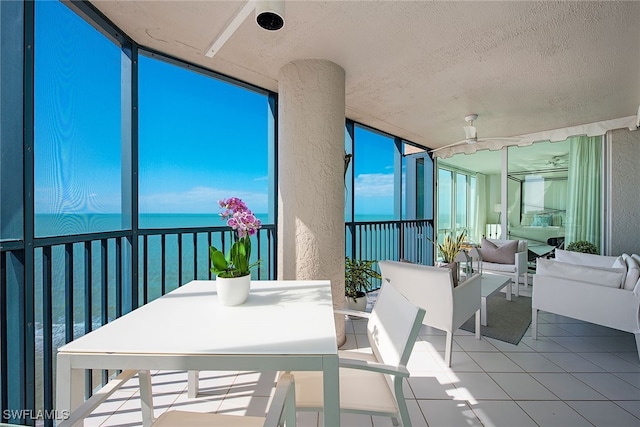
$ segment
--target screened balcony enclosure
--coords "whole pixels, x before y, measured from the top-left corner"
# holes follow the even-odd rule
[[[0,2],[0,82],[0,423],[54,426],[64,415],[56,413],[55,381],[57,348],[195,279],[211,279],[209,246],[228,251],[235,235],[220,215],[219,199],[240,197],[263,224],[252,240],[253,279],[295,279],[301,276],[331,280],[335,306],[342,303],[344,256],[372,260],[401,259],[431,266],[438,258],[432,241],[466,229],[472,242],[493,232],[529,240],[543,252],[549,237],[594,240],[602,254],[636,253],[640,234],[636,226],[639,135],[635,131],[640,90],[640,55],[627,54],[638,50],[640,2],[541,3],[285,2],[285,26],[271,33],[256,25],[253,11],[241,20],[251,2],[196,2],[22,1]],[[471,423],[490,423],[514,411],[544,425],[533,405],[520,405],[519,384],[511,394],[501,372],[483,358],[486,349],[553,394],[550,399],[572,418],[594,399],[627,425],[640,424],[640,388],[635,378],[640,364],[629,357],[628,337],[551,317],[542,349],[532,343],[506,348],[495,342],[473,349],[461,333],[454,350],[465,354],[465,364],[421,382],[420,373],[442,371],[433,361],[441,340],[436,331],[422,330],[416,382],[409,384],[416,426],[441,422],[427,414],[452,403],[447,388],[430,391],[429,380],[451,385],[460,392],[473,385],[475,374],[504,391],[505,412],[492,412],[490,397],[476,390],[462,399]],[[544,376],[559,372],[588,386],[573,395],[554,394],[555,385],[535,375],[542,360]],[[365,348],[357,322],[336,319],[336,334],[345,349]],[[118,373],[114,370],[86,370],[84,385],[86,399]],[[431,152],[462,140],[465,114],[477,113],[479,142]],[[580,206],[572,202],[570,186],[588,176],[598,191]],[[94,415],[85,425],[137,425],[135,421]],[[597,146],[587,154],[577,155],[564,145],[583,145],[584,133]],[[517,146],[497,146],[485,136],[520,138]],[[572,370],[562,358],[584,359],[585,372]],[[527,154],[535,151],[548,163],[538,168]],[[626,391],[624,398],[607,392],[612,382]],[[575,419],[598,425],[597,413]],[[233,381],[241,382],[244,373],[233,373]]]

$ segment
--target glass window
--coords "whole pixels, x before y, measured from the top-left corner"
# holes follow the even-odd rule
[[[2,95],[0,102],[0,139],[2,148],[0,152],[0,215],[0,241],[9,240],[18,240],[23,238],[23,185],[22,181],[23,171],[22,167],[23,161],[23,55],[24,40],[23,18],[24,2],[5,2],[1,5],[0,20],[0,37],[2,41],[0,48],[0,62],[3,66],[0,75],[0,84]]]
[[[438,169],[438,220],[437,224],[438,230],[438,240],[443,241],[445,235],[454,229],[453,219],[452,215],[454,211],[452,193],[453,195],[453,172],[443,169]]]
[[[465,231],[468,240],[474,242],[480,241],[481,236],[479,230],[483,229],[483,219],[478,218],[477,213],[484,209],[485,204],[483,196],[484,191],[478,188],[478,176],[472,172],[459,169],[445,161],[439,160],[438,165],[438,238],[441,242],[446,235],[458,235]]]
[[[586,240],[600,248],[601,227],[602,155],[602,137],[573,137],[561,142],[539,142],[528,147],[509,147],[508,221],[510,238],[527,239],[529,250],[540,256],[548,254],[556,247],[560,247],[574,241]]]
[[[355,176],[354,193],[355,197],[354,210],[356,221],[381,221],[399,219],[394,217],[394,159],[396,148],[393,138],[356,126],[355,131],[355,142],[353,163]]]
[[[556,143],[540,142],[527,147],[508,147],[508,174],[507,197],[508,232],[509,238],[527,240],[529,250],[539,256],[544,256],[554,249],[554,245],[549,244],[550,239],[564,240],[565,234],[564,224],[567,211],[567,190],[569,163],[569,143],[565,141]]]
[[[424,158],[416,159],[416,218],[421,219],[425,218],[425,184],[425,167]]]
[[[456,210],[455,208],[456,216],[456,230],[462,230],[467,228],[467,200],[468,194],[467,177],[468,176],[460,173],[456,173],[456,184],[455,188],[456,200]]]
[[[139,193],[140,228],[205,226],[225,226],[219,216],[218,200],[230,197],[239,197],[266,223],[269,211],[268,102],[267,96],[155,59],[140,55],[139,66]]]
[[[122,229],[121,216],[121,71],[122,61],[129,61],[119,47],[60,2],[38,2],[35,11],[35,42],[38,47],[35,51],[34,149],[35,161],[35,232],[37,236],[65,235]]]

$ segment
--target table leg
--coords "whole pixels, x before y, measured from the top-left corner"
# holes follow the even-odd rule
[[[323,389],[324,409],[323,407],[324,423],[325,427],[340,427],[340,409],[339,372],[338,357],[337,356],[325,356],[323,359]]]
[[[141,405],[142,418],[143,422],[143,427],[150,427],[154,420],[154,413],[152,392],[151,377],[149,370],[138,371],[139,383],[140,387]]]
[[[485,296],[481,296],[481,311],[480,309],[481,316],[481,325],[483,326],[487,326],[487,301],[486,303],[487,298]]]
[[[62,414],[69,414],[76,409],[81,406],[84,400],[84,369],[73,369],[71,366],[71,356],[61,353],[57,355],[56,394],[56,405],[57,413]]]
[[[199,371],[193,371],[191,369],[188,373],[188,398],[196,398],[199,392]]]
[[[509,281],[506,288],[506,299],[509,301],[513,300],[512,299],[512,282],[510,279]],[[517,287],[517,284],[516,285]]]

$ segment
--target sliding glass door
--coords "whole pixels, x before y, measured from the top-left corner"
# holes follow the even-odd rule
[[[480,241],[477,239],[479,225],[477,220],[478,216],[478,181],[476,175],[471,172],[453,168],[446,164],[438,164],[438,191],[437,195],[438,205],[438,230],[437,234],[438,242],[442,242],[446,235],[457,235],[464,231],[467,235],[467,239],[471,241]]]
[[[536,257],[550,255],[556,247],[562,248],[574,241],[588,241],[601,250],[602,196],[602,137],[589,137],[582,136],[569,138],[561,142],[540,142],[527,147],[508,147],[508,235],[510,239],[527,239],[532,262]]]

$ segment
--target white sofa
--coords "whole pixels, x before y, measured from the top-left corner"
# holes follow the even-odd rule
[[[524,276],[523,281],[524,285],[528,285],[528,244],[526,240],[518,240],[514,263],[500,263],[488,261],[486,255],[486,250],[484,254],[481,246],[480,251],[482,259],[482,271],[513,276],[514,288],[514,292],[516,296],[519,296],[519,288],[518,284],[521,276]],[[492,243],[499,247],[503,247],[506,244],[514,241],[512,240],[484,239]]]
[[[638,353],[640,359],[640,256],[623,254],[619,257],[613,257],[584,254],[556,249],[556,260],[538,259],[536,273],[533,277],[532,312],[532,338],[537,340],[537,319],[539,310],[561,315],[635,334]]]

